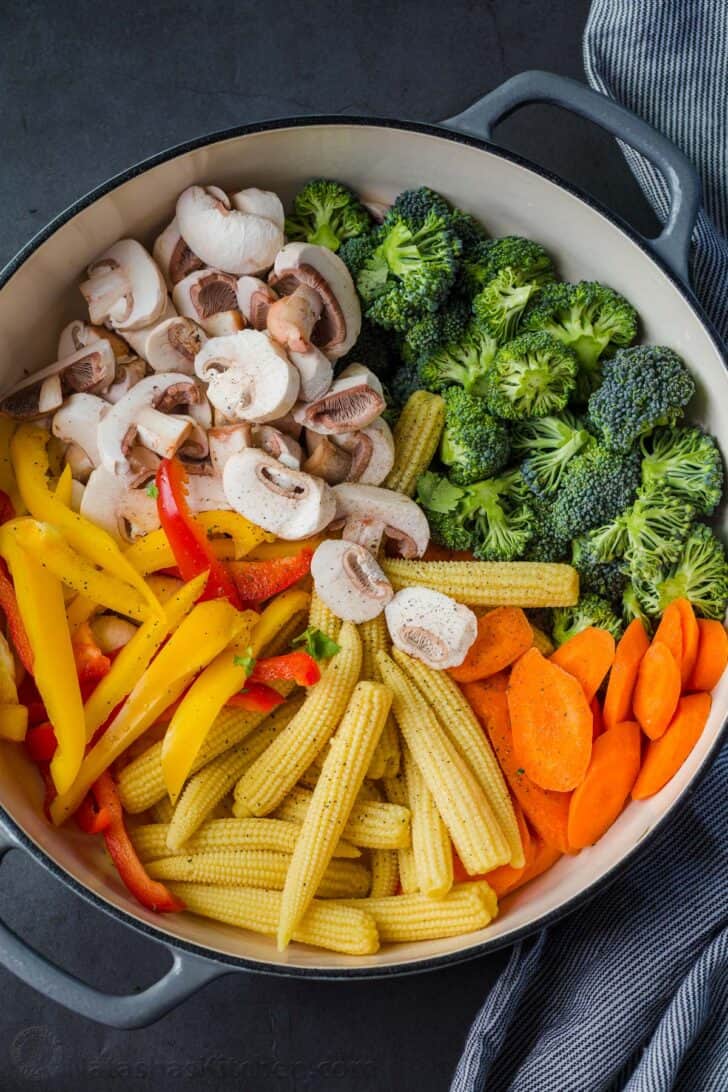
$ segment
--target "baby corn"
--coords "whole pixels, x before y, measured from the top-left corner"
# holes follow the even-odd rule
[[[325,874],[363,781],[391,705],[391,693],[385,686],[371,682],[360,682],[355,688],[341,722],[330,744],[295,847],[284,886],[277,940],[279,949],[285,949]]]
[[[397,891],[399,880],[398,857],[397,852],[392,850],[373,850],[370,855],[371,875],[371,897],[386,897],[395,895]]]
[[[333,612],[319,597],[315,591],[312,592],[308,618],[309,627],[318,629],[333,641],[337,641],[341,630],[342,622]]]
[[[488,741],[471,708],[458,686],[447,673],[430,668],[421,661],[394,649],[393,658],[421,693],[437,717],[442,727],[465,759],[486,796],[510,849],[510,862],[513,867],[521,867],[524,862],[523,849],[516,819],[511,800],[502,772]],[[413,842],[416,848],[414,833],[415,821],[413,816]]]
[[[219,849],[201,853],[163,858],[149,862],[146,867],[150,877],[161,880],[181,881],[237,887],[254,887],[270,890],[282,890],[292,858],[290,855],[264,850]],[[346,860],[336,859],[331,861],[321,876],[316,893],[321,898],[358,898],[368,895],[372,876],[362,864]]]
[[[404,406],[394,429],[395,457],[393,467],[384,483],[385,487],[402,492],[410,496],[414,494],[418,478],[428,467],[437,449],[444,426],[445,416],[445,404],[441,396],[419,389],[412,394]]]
[[[361,667],[361,643],[355,626],[346,622],[342,627],[339,638],[340,650],[330,661],[319,682],[308,690],[302,708],[271,746],[241,777],[235,789],[235,815],[267,815],[276,808],[325,746],[340,721],[359,676]]]
[[[172,854],[167,844],[169,822],[159,822],[137,826],[131,833],[134,845],[141,860],[148,861],[172,856],[194,854],[220,849],[263,850],[292,854],[300,831],[300,825],[284,820],[265,818],[244,819],[222,818],[207,821],[183,848]],[[348,843],[341,841],[334,848],[333,857],[357,859],[360,855],[360,850]]]
[[[533,636],[533,644],[542,655],[547,656],[551,655],[554,651],[555,647],[551,639],[546,632],[535,626],[532,626]]]
[[[376,660],[376,656],[379,651],[389,652],[390,644],[384,613],[375,618],[360,624],[358,628],[362,644],[362,679],[381,682]],[[376,780],[386,777],[395,776],[399,770],[400,762],[399,741],[396,725],[391,713],[386,722],[373,756],[368,773],[369,777]]]
[[[440,899],[448,893],[453,883],[453,860],[450,836],[421,773],[407,748],[404,753],[404,767],[412,817],[412,846],[418,890],[431,898]]]
[[[427,940],[459,935],[483,928],[497,915],[497,898],[485,880],[456,885],[443,899],[432,899],[420,893],[358,900],[355,905],[373,916],[376,922],[381,942],[405,942]]]
[[[421,586],[446,594],[459,602],[475,606],[520,606],[525,608],[575,605],[579,599],[579,575],[570,565],[537,562],[425,561],[382,558],[381,565],[396,591],[404,587]]]
[[[418,881],[411,838],[407,845],[400,847],[397,851],[399,878],[403,893],[408,894],[418,891]],[[401,771],[397,776],[385,779],[384,784],[386,796],[391,805],[402,807],[411,815],[411,804],[404,771]]]
[[[408,808],[375,801],[361,801],[354,804],[342,836],[346,841],[363,848],[382,849],[397,849],[411,845],[410,813]],[[303,788],[295,787],[288,795],[276,811],[276,817],[302,823],[305,818],[312,796],[311,792]]]
[[[185,904],[187,910],[193,913],[266,935],[274,936],[277,930],[281,900],[281,892],[244,888],[235,889],[219,886],[208,886],[191,883],[173,883],[169,887]],[[314,900],[294,933],[293,939],[298,942],[352,955],[367,955],[375,953],[379,946],[377,927],[372,916],[357,908],[330,902]]]
[[[379,653],[378,660],[383,679],[393,692],[393,709],[404,739],[432,794],[463,864],[471,875],[481,874],[509,861],[511,853],[487,798],[462,756],[440,725],[435,714],[402,670],[385,653]]]

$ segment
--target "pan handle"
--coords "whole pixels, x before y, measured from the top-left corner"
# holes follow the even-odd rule
[[[669,213],[661,234],[655,239],[643,240],[685,285],[690,285],[689,265],[690,243],[700,204],[700,182],[695,168],[679,148],[645,121],[623,106],[577,81],[549,72],[534,70],[516,75],[458,114],[441,122],[444,127],[490,141],[496,125],[522,106],[533,103],[547,103],[564,108],[593,122],[646,157],[662,174],[669,191]]]
[[[0,965],[40,993],[77,1014],[111,1027],[125,1029],[145,1027],[159,1019],[207,983],[229,972],[224,964],[165,945],[172,955],[172,966],[158,981],[141,992],[128,995],[105,994],[58,967],[32,948],[4,923],[0,921]],[[22,844],[4,825],[0,824],[0,860],[10,850],[24,848]]]

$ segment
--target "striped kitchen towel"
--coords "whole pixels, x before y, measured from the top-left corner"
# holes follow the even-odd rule
[[[452,1082],[454,1092],[728,1092],[728,746],[687,804],[629,871],[581,911],[513,949],[507,966],[476,1017]],[[701,173],[704,205],[693,238],[692,271],[694,288],[723,340],[728,340],[728,0],[594,0],[585,32],[585,68],[592,86],[629,107],[674,140],[692,159]],[[624,147],[628,163],[659,216],[667,211],[667,190],[658,172],[638,154]]]

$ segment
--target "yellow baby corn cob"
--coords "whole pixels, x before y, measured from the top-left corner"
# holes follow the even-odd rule
[[[151,878],[231,886],[256,887],[269,890],[279,890],[283,888],[288,870],[292,859],[290,855],[264,850],[219,849],[195,854],[174,856],[151,861],[145,866]],[[370,890],[371,878],[369,871],[360,863],[336,858],[331,860],[317,884],[317,896],[325,898],[358,898],[366,896]]]
[[[194,854],[220,849],[265,850],[292,855],[301,825],[288,821],[266,818],[245,819],[229,818],[220,818],[207,821],[191,839],[173,855],[167,845],[168,821],[140,825],[131,832],[134,845],[141,860],[146,861],[172,856]],[[348,843],[339,840],[332,855],[338,858],[355,859],[361,857],[361,850]]]
[[[379,898],[367,898],[351,903],[347,901],[344,905],[355,905],[373,916],[382,942],[405,942],[426,940],[459,935],[483,928],[497,915],[497,898],[485,880],[457,885],[442,899],[433,899],[418,893]]]
[[[413,847],[410,838],[410,843],[397,849],[399,879],[402,891],[407,894],[418,891],[418,879],[415,864]],[[406,808],[411,815],[410,800],[404,771],[402,769],[397,776],[385,779],[384,784],[386,796],[391,805]]]
[[[375,618],[359,625],[359,632],[362,642],[362,679],[381,682],[376,661],[376,654],[380,651],[389,652],[390,644],[384,613]],[[381,735],[373,756],[368,773],[369,777],[376,780],[397,775],[400,763],[399,741],[396,725],[390,713]]]
[[[382,849],[397,849],[411,845],[410,813],[408,808],[375,801],[359,801],[353,806],[342,836],[346,841],[363,848]],[[287,796],[275,812],[276,817],[299,823],[304,821],[312,795],[309,790],[296,786]]]
[[[399,881],[398,856],[397,851],[391,850],[373,850],[370,855],[371,877],[372,875],[370,897],[386,897],[396,895]]]
[[[546,632],[537,627],[532,625],[534,647],[545,656],[551,655],[554,651],[555,647],[551,639]]]
[[[173,883],[170,887],[190,912],[266,935],[276,935],[282,895],[277,891],[267,891],[251,888],[232,888],[185,883]],[[294,941],[352,955],[367,955],[375,953],[379,946],[378,932],[372,916],[356,908],[330,902],[314,900],[294,933]]]
[[[171,820],[168,835],[168,846],[174,851],[180,848],[211,815],[216,806],[232,789],[244,772],[272,743],[278,735],[295,716],[302,703],[293,699],[272,712],[250,735],[235,747],[225,752],[204,767],[188,781],[178,801]]]
[[[404,406],[394,429],[395,457],[393,467],[384,483],[385,487],[402,492],[410,496],[414,494],[418,477],[427,469],[438,447],[445,420],[445,403],[441,397],[423,390],[418,390],[412,394]]]
[[[283,624],[276,635],[266,644],[263,655],[267,658],[283,654],[290,650],[294,639],[304,630],[307,624],[308,611],[297,611],[288,621]]]
[[[569,606],[577,603],[579,592],[579,575],[570,565],[538,562],[425,561],[382,558],[381,565],[396,591],[411,586],[421,586],[441,592],[464,604],[496,607],[506,605],[529,607]]]
[[[509,860],[511,852],[485,794],[462,756],[440,725],[433,711],[402,670],[383,652],[378,657],[383,679],[393,692],[393,709],[404,739],[432,794],[464,866],[471,875],[485,873]]]
[[[338,725],[360,674],[361,662],[361,644],[355,625],[345,622],[339,636],[340,651],[330,660],[319,681],[308,690],[302,708],[271,746],[246,772],[235,787],[235,815],[267,815],[276,808],[325,746]]]
[[[279,950],[284,950],[292,938],[295,928],[303,916],[329,865],[336,845],[340,839],[362,783],[391,705],[391,693],[386,687],[374,682],[361,682],[355,687],[343,717],[327,751],[321,774],[314,790],[291,860],[284,887],[277,939]]]
[[[151,807],[150,812],[155,824],[168,824],[171,820],[175,805],[173,805],[169,797],[165,796]]]
[[[430,898],[442,899],[453,886],[453,862],[452,847],[449,834],[426,783],[409,750],[404,748],[404,767],[412,817],[412,846],[418,890]]]
[[[510,849],[510,865],[520,868],[524,862],[523,849],[516,819],[511,800],[503,775],[487,738],[459,687],[446,672],[435,670],[395,648],[393,657],[433,710],[441,726],[465,759],[490,805]]]
[[[308,619],[308,626],[319,630],[332,640],[337,641],[341,630],[342,622],[320,598],[314,589],[311,596]]]

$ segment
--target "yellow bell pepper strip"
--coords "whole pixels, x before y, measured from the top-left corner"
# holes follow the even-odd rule
[[[287,540],[276,540],[272,542],[265,541],[253,548],[247,556],[252,560],[269,560],[287,557],[298,554],[301,550],[308,550],[313,553],[323,540],[325,536],[315,536],[310,538],[295,541]]]
[[[101,680],[87,700],[85,710],[86,740],[90,741],[95,733],[108,718],[116,707],[138,684],[153,657],[167,636],[177,628],[195,604],[206,584],[206,574],[200,574],[184,586],[164,605],[164,616],[151,616],[137,631],[128,643],[122,648],[113,661],[110,672]]]
[[[59,579],[62,583],[106,608],[141,622],[150,614],[149,596],[140,594],[135,587],[108,572],[99,569],[67,544],[63,536],[53,525],[26,518],[11,523],[19,543],[37,562]]]
[[[73,478],[70,466],[66,465],[63,470],[57,483],[54,496],[58,500],[68,508],[71,508]]]
[[[86,742],[84,712],[64,603],[62,585],[56,577],[45,569],[17,543],[12,523],[0,527],[0,551],[10,566],[19,608],[32,651],[34,680],[54,730],[58,745],[51,761],[51,776],[59,793],[65,793],[74,781],[81,766]]]
[[[280,594],[268,603],[259,617],[251,638],[252,655],[257,658],[265,647],[269,644],[281,629],[296,615],[307,610],[310,602],[310,594],[298,589],[290,589]],[[240,685],[243,686],[245,675]]]
[[[201,670],[235,639],[242,615],[223,598],[197,603],[162,647],[103,734],[87,753],[75,782],[54,800],[50,810],[53,822],[59,824],[74,812],[96,780],[122,753],[152,725],[163,710],[180,697]]]
[[[0,633],[0,738],[14,742],[21,742],[25,739],[28,723],[28,712],[27,707],[19,703],[15,675],[15,664],[11,649],[4,636]]]
[[[253,549],[264,543],[273,543],[275,536],[252,523],[237,512],[230,510],[216,510],[194,514],[193,522],[205,531],[208,537],[225,535],[231,538],[233,546],[233,559],[238,560],[246,556]]]
[[[250,645],[252,630],[259,616],[253,610],[241,614],[242,628],[233,645],[219,654],[196,679],[181,701],[170,722],[164,737],[161,756],[164,780],[171,800],[175,802],[189,774],[200,747],[214,721],[229,698],[240,689],[239,675],[243,672],[243,683],[245,679],[244,670],[236,665]]]
[[[235,512],[221,510],[198,513],[192,517],[194,523],[208,535],[226,535],[230,538],[209,538],[209,545],[216,558],[224,561],[243,558],[259,544],[269,540],[274,537]],[[139,573],[148,574],[176,566],[175,556],[165,531],[160,528],[136,540],[125,552],[125,556]]]
[[[83,625],[91,620],[94,615],[101,611],[101,606],[93,600],[82,594],[77,594],[67,606],[67,615],[69,627],[73,634]]]
[[[26,423],[19,426],[12,438],[10,448],[19,491],[25,506],[36,519],[49,523],[59,530],[72,548],[92,562],[133,587],[146,599],[153,611],[161,615],[162,608],[151,590],[137,571],[124,556],[111,535],[62,503],[50,489],[48,446],[50,434],[47,430]]]
[[[0,416],[0,488],[9,498],[13,507],[13,514],[24,514],[25,508],[19,493],[11,460],[10,449],[11,440],[18,423],[10,417]]]

